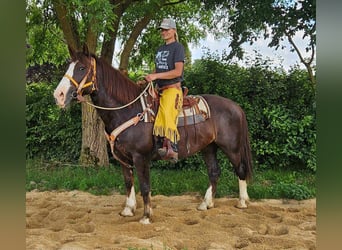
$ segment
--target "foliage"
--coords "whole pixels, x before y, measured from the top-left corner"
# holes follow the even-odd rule
[[[125,188],[121,168],[117,166],[101,167],[86,167],[56,163],[45,163],[42,161],[28,161],[26,169],[26,190],[29,191],[35,189],[40,191],[53,190],[80,190],[92,193],[98,195],[108,195],[114,193],[125,194]],[[256,173],[252,185],[249,186],[249,195],[255,199],[266,198],[272,198],[295,199],[300,200],[315,197],[316,193],[315,188],[315,176],[312,172],[285,170],[265,170]],[[151,173],[151,177],[152,195],[181,195],[187,193],[199,193],[203,196],[208,186],[208,179],[206,169],[202,164],[197,170],[189,168],[174,170],[164,170],[152,168]],[[217,197],[238,197],[238,180],[230,168],[224,167],[218,184]],[[135,179],[135,188],[139,191],[139,185]]]
[[[186,63],[191,63],[191,57],[188,44],[191,43],[197,44],[199,40],[205,37],[207,29],[215,17],[212,11],[205,10],[198,0],[193,1],[182,1],[171,3],[168,1],[148,1],[147,3],[141,2],[132,5],[127,9],[126,13],[122,18],[122,23],[119,34],[121,39],[127,43],[132,33],[137,24],[143,17],[150,16],[151,19],[139,36],[131,52],[129,68],[132,70],[138,69],[144,66],[149,73],[154,67],[154,59],[156,50],[163,42],[160,37],[160,33],[157,28],[161,22],[162,19],[166,17],[172,17],[177,22],[177,32],[179,37],[179,41],[184,45],[186,52]],[[126,46],[124,42],[122,46]]]
[[[295,171],[288,169],[284,171],[274,170],[270,170],[262,171],[262,174],[256,174],[252,185],[249,186],[249,195],[257,199],[262,199],[274,197],[279,197],[291,199],[295,199],[299,200],[311,198],[316,195],[316,190],[315,185],[316,179],[315,175],[310,172],[304,171]]]
[[[51,85],[44,83],[38,83],[34,84],[26,85],[26,158],[39,158],[63,161],[75,161],[79,158],[81,143],[81,111],[79,105],[72,106],[69,110],[64,111],[57,108],[52,95],[55,85]]]
[[[245,110],[248,122],[252,148],[256,165],[261,168],[282,168],[290,166],[297,166],[301,168],[306,168],[316,171],[316,126],[315,103],[315,94],[304,70],[294,69],[288,73],[281,69],[271,70],[262,62],[257,62],[251,68],[242,68],[236,65],[223,64],[214,56],[208,56],[208,58],[197,61],[186,75],[186,84],[189,88],[191,94],[209,93],[227,97],[235,101]]]
[[[26,70],[26,84],[36,83],[43,82],[48,82],[50,83],[59,81],[62,78],[65,73],[66,63],[61,65],[57,66],[54,64],[46,63],[44,63],[40,65],[37,64],[33,66],[29,66]]]
[[[306,68],[312,84],[315,85],[315,80],[313,68],[316,46],[316,0],[289,1],[283,0],[265,0],[261,1],[249,0],[231,0],[227,1],[219,0],[203,0],[207,9],[215,10],[217,14],[216,22],[213,23],[212,33],[227,37],[228,34],[231,39],[229,45],[230,50],[224,58],[228,61],[235,57],[242,59],[244,55],[244,50],[241,45],[247,44],[251,45],[260,39],[269,39],[268,46],[277,49],[286,49],[297,54],[301,62]],[[294,39],[296,35],[301,35],[302,39],[306,44],[304,49],[299,48]],[[288,49],[285,45],[285,39],[291,45]],[[304,52],[310,52],[308,58],[304,58]]]
[[[294,115],[291,110],[286,110],[286,107],[281,105],[270,108],[264,108],[263,114],[269,123],[266,132],[272,140],[259,141],[254,144],[257,149],[257,154],[263,156],[274,155],[275,157],[273,164],[282,167],[297,163],[298,159],[300,161],[312,170],[316,170],[316,159],[315,155],[316,151],[315,144],[316,146],[315,120],[313,114],[308,114],[298,120]]]
[[[55,16],[49,4],[49,1],[42,1],[37,0],[28,2],[26,6],[26,42],[27,46],[26,63],[26,67],[48,63],[57,66],[66,62],[68,58],[68,51],[62,40],[63,35],[61,31],[58,27],[55,20],[56,20]]]
[[[242,58],[243,52],[240,44],[247,42],[252,44],[261,37],[265,38],[271,38],[271,42],[267,46],[277,48],[281,47],[281,42],[285,39],[293,36],[298,32],[303,32],[303,38],[309,38],[306,51],[311,51],[316,42],[316,4],[315,0],[290,1],[276,1],[272,0],[256,1],[247,0],[241,1],[223,1],[219,0],[215,1],[208,0],[211,4],[211,8],[216,7],[224,7],[230,10],[230,15],[224,17],[221,21],[221,26],[227,34],[230,33],[232,37],[230,45],[232,49],[229,57],[236,56]],[[222,23],[230,24],[225,26]]]

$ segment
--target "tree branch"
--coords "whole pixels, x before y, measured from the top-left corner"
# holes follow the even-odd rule
[[[74,50],[79,50],[81,47],[79,36],[75,19],[72,16],[68,15],[68,10],[67,10],[65,2],[61,0],[53,0],[52,3],[56,13],[58,21],[62,30],[67,44],[71,46]]]
[[[285,32],[285,33],[288,38],[289,43],[293,46],[296,52],[299,57],[301,62],[303,63],[307,70],[309,77],[310,80],[312,84],[312,87],[316,86],[315,85],[315,79],[313,73],[312,66],[311,68],[311,63],[313,59],[314,53],[314,51],[313,51],[311,59],[307,63],[305,60],[302,56],[298,48],[295,44],[291,36],[288,32]],[[312,48],[313,50],[313,46],[312,44]]]
[[[124,48],[121,54],[121,58],[119,68],[120,70],[124,71],[128,69],[129,56],[132,50],[135,43],[142,31],[147,25],[150,21],[153,16],[153,14],[149,13],[151,14],[146,14],[134,27],[128,39],[125,44]]]
[[[169,6],[178,4],[187,1],[185,0],[180,0],[176,2],[169,2],[167,3],[161,5],[163,6]]]

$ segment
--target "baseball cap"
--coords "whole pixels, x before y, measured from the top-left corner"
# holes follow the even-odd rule
[[[174,20],[169,18],[166,18],[165,20],[164,18],[160,26],[159,25],[159,29],[176,29],[176,24]]]

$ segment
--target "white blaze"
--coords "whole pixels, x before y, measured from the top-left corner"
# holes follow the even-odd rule
[[[66,95],[71,86],[70,80],[65,77],[63,77],[57,87],[54,92],[54,97],[58,105],[64,108],[65,106]],[[67,75],[72,76],[73,74],[74,69],[77,62],[72,62],[69,66],[69,67],[66,73]]]

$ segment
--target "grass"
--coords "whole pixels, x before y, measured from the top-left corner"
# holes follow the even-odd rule
[[[52,190],[79,190],[89,192],[96,195],[108,195],[114,193],[125,194],[125,187],[120,167],[112,165],[108,167],[85,167],[73,165],[67,165],[59,163],[46,163],[38,161],[28,160],[26,168],[26,190],[28,191],[36,189],[41,191]],[[316,189],[315,187],[316,177],[314,173],[307,171],[301,171],[290,169],[286,170],[255,170],[253,180],[249,183],[248,190],[249,196],[253,199],[264,199],[268,198],[279,199],[295,199],[300,200],[316,197]],[[151,177],[152,195],[160,194],[169,196],[195,192],[204,195],[209,183],[206,168],[202,167],[177,169],[163,169],[152,167],[151,172]],[[222,173],[218,185],[216,197],[238,197],[238,178],[229,167],[222,167]],[[135,178],[135,187],[138,192],[139,190],[138,178]]]

